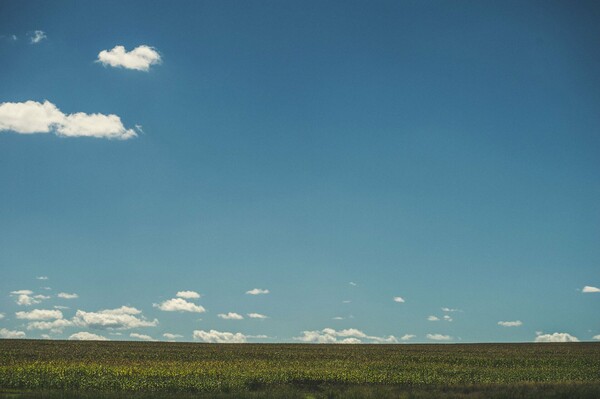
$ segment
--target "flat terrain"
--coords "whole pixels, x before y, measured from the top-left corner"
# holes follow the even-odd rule
[[[101,342],[22,340],[0,340],[0,398],[45,397],[134,397],[133,393],[146,397],[228,397],[393,397],[420,398],[442,397],[463,398],[504,397],[517,398],[543,397],[560,398],[600,398],[600,343],[532,344],[376,345],[238,344],[213,344],[146,342]]]

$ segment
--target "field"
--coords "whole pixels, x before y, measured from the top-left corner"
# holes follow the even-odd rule
[[[0,340],[0,398],[46,397],[55,398],[185,397],[315,397],[488,398],[527,398],[540,397],[563,398],[600,398],[600,343],[536,344],[383,345],[228,344],[211,344],[148,342],[98,342],[19,340]]]

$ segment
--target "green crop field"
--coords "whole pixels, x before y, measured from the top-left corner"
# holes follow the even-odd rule
[[[374,345],[238,344],[213,344],[146,342],[92,342],[25,340],[0,340],[0,398],[45,397],[134,397],[138,395],[145,397],[401,397],[427,398],[444,396],[456,398],[513,397],[600,398],[600,343],[532,344]]]

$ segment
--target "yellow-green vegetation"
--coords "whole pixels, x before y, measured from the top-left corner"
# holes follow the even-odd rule
[[[452,394],[467,392],[467,397],[477,397],[468,392],[512,389],[514,393],[547,389],[551,392],[567,392],[565,396],[600,397],[600,343],[534,344],[393,345],[315,345],[293,344],[214,344],[143,342],[100,342],[21,340],[0,340],[0,390],[51,391],[95,392],[228,393],[276,392],[281,389],[289,389],[282,395],[291,397],[293,392],[313,392],[316,397],[329,391],[326,396],[351,396],[352,392],[364,392],[355,397],[368,397],[369,392],[382,392],[381,396],[399,396],[401,392],[442,391]]]

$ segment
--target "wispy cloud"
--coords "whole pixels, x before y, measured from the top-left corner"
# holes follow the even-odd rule
[[[48,280],[48,277],[46,276],[39,276],[35,278],[38,280]]]
[[[222,319],[229,320],[242,320],[243,318],[243,316],[237,313],[231,312],[230,312],[226,314],[218,314],[218,317]]]
[[[120,117],[114,114],[106,115],[98,113],[94,114],[89,114],[81,112],[70,114],[65,114],[52,103],[46,100],[42,103],[30,100],[25,102],[15,103],[8,102],[0,103],[0,131],[10,131],[21,134],[47,133],[51,132],[61,137],[90,137],[125,140],[138,136],[133,129],[126,129],[122,123]]]
[[[155,48],[145,45],[141,45],[130,51],[126,51],[125,46],[118,45],[110,50],[102,50],[98,55],[97,62],[101,62],[104,66],[121,67],[127,69],[142,71],[148,71],[151,65],[161,64],[162,60],[161,56]]]
[[[165,333],[164,332],[163,337],[168,339],[170,340],[174,340],[180,338],[184,337],[183,336],[178,334],[169,333]]]
[[[57,295],[58,298],[67,299],[75,299],[79,297],[78,294],[74,293],[68,293],[62,292]]]
[[[41,42],[42,40],[47,39],[47,37],[44,31],[40,30],[36,30],[29,34],[31,44],[37,44]]]
[[[267,289],[255,288],[253,289],[249,290],[245,293],[247,294],[252,295],[261,295],[268,294],[271,292]]]
[[[416,335],[412,334],[407,334],[403,335],[400,339],[403,341],[408,341],[416,337]]]
[[[447,307],[443,307],[440,309],[444,312],[462,312],[462,310],[458,309],[451,308]]]
[[[209,343],[245,343],[249,337],[241,333],[222,332],[215,330],[206,331],[202,330],[193,330],[193,338],[199,341]]]
[[[523,323],[519,320],[515,320],[517,321],[499,321],[497,324],[504,327],[518,327],[522,325]]]
[[[153,304],[153,306],[163,311],[178,312],[184,312],[203,313],[206,311],[204,307],[200,305],[197,305],[182,298],[173,298],[163,302],[159,304]]]
[[[556,332],[552,334],[537,333],[535,340],[536,343],[555,342],[579,342],[578,338],[567,333],[560,333]]]
[[[92,340],[97,341],[104,341],[108,340],[106,337],[99,335],[83,331],[70,335],[67,340],[83,340],[88,341]]]
[[[265,315],[264,314],[256,313],[249,313],[246,315],[250,318],[255,319],[266,319],[269,317]]]

